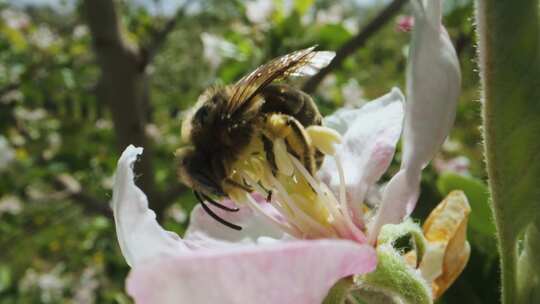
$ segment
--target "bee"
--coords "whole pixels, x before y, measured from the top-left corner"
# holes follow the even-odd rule
[[[204,209],[220,223],[237,230],[242,228],[219,217],[206,205],[205,201],[219,208],[233,212],[239,210],[218,203],[211,197],[228,197],[226,189],[236,188],[249,192],[253,190],[246,184],[232,178],[231,166],[251,144],[254,138],[261,139],[266,159],[273,173],[279,171],[273,146],[276,139],[282,139],[289,153],[297,157],[308,171],[313,174],[322,161],[322,153],[312,146],[305,128],[315,125],[321,125],[322,117],[315,103],[309,95],[298,89],[285,84],[272,82],[292,76],[305,76],[312,75],[325,66],[332,60],[335,54],[327,51],[314,51],[315,47],[310,47],[274,59],[254,70],[232,85],[213,87],[208,89],[201,95],[196,103],[187,113],[182,124],[182,140],[187,143],[186,147],[181,148],[175,153],[178,165],[178,176],[181,182],[191,188]]]

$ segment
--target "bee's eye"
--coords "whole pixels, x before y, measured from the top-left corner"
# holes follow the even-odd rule
[[[204,124],[209,122],[209,108],[206,106],[202,106],[197,112],[195,116],[196,119],[199,123]]]

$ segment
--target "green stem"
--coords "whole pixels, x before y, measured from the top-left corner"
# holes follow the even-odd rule
[[[516,244],[515,240],[508,238],[499,238],[499,248],[501,265],[502,285],[502,297],[503,295],[502,303],[516,303],[515,299],[517,299],[516,289],[517,269],[517,251]]]
[[[510,304],[530,303],[520,295],[519,276],[517,242],[519,237],[540,210],[540,193],[537,188],[540,183],[540,143],[537,138],[540,131],[540,29],[538,18],[538,0],[477,0],[476,15],[479,46],[479,65],[482,84],[482,97],[483,131],[486,166],[491,197],[491,203],[496,223],[501,263],[503,303]]]

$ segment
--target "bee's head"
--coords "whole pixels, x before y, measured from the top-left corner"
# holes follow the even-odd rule
[[[219,196],[224,195],[222,188],[215,180],[210,163],[203,155],[192,146],[189,146],[178,149],[175,153],[177,164],[177,174],[180,181],[188,187],[196,191],[204,193],[208,195],[217,195]]]
[[[219,88],[210,88],[201,95],[196,103],[186,114],[183,120],[182,127],[182,140],[185,142],[194,142],[201,138],[207,138],[207,136],[213,134],[215,127],[219,121],[222,110],[227,101],[227,97],[225,91]]]

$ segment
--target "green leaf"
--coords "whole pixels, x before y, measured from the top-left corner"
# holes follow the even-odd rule
[[[437,179],[437,187],[440,193],[444,196],[448,195],[452,190],[462,190],[466,195],[471,206],[471,212],[469,220],[469,227],[473,230],[486,236],[492,237],[495,233],[495,226],[492,217],[492,213],[489,204],[489,195],[487,187],[481,180],[471,177],[461,175],[454,173],[444,173]]]
[[[320,44],[321,48],[336,49],[338,48],[352,36],[345,27],[339,24],[327,24],[319,28],[319,30],[315,33],[315,37],[313,37],[313,41],[317,41],[318,44]]]
[[[315,0],[295,0],[294,2],[294,6],[295,10],[299,13],[300,16],[304,15],[306,12],[312,5],[314,1]]]
[[[0,266],[0,293],[9,288],[11,284],[11,274],[10,269],[6,266],[2,266],[4,265]]]

